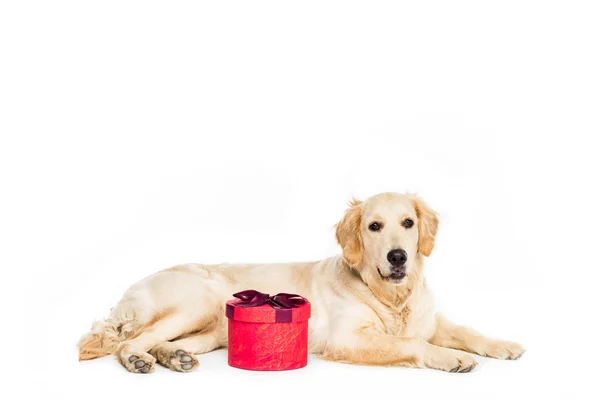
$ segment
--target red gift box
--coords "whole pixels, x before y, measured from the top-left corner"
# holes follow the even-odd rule
[[[308,358],[308,320],[310,316],[310,303],[301,296],[283,293],[273,296],[255,291],[250,290],[234,294],[238,298],[226,302],[226,315],[228,319],[228,362],[230,366],[245,369],[270,371],[296,369],[306,366]]]

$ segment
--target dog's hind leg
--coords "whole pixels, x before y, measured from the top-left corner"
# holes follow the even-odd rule
[[[173,309],[167,309],[158,313],[148,322],[141,327],[127,340],[121,343],[117,348],[115,354],[124,367],[131,372],[140,373],[146,373],[152,371],[154,367],[155,358],[147,352],[158,344],[172,339],[178,337],[192,329],[190,320],[190,316],[183,312],[178,312]]]
[[[200,354],[209,352],[222,346],[215,330],[212,331],[193,334],[184,338],[168,342],[164,342],[159,344],[150,350],[150,354],[154,356],[160,364],[174,371],[183,372],[188,372],[198,366],[198,361],[194,354]]]

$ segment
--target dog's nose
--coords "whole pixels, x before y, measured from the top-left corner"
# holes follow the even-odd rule
[[[387,259],[393,267],[398,267],[402,266],[406,263],[407,259],[407,253],[402,249],[395,249],[390,251],[387,255]]]

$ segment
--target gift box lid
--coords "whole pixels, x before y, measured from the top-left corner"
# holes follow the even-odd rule
[[[310,318],[311,309],[310,302],[306,299],[299,295],[282,293],[273,296],[255,291],[245,291],[233,295],[236,297],[241,294],[250,294],[241,298],[237,298],[226,302],[226,314],[227,318],[237,321],[256,323],[269,323],[302,322]],[[255,296],[250,299],[249,296]]]

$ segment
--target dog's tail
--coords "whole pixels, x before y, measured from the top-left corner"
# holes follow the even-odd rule
[[[119,334],[119,330],[117,326],[109,320],[105,320],[101,321],[97,321],[93,323],[91,331],[82,337],[79,344],[79,361],[93,359],[113,354],[120,342],[124,339]]]
[[[124,297],[111,311],[109,317],[100,321],[95,321],[92,325],[91,331],[84,335],[79,342],[79,360],[89,360],[113,354],[117,349],[120,343],[128,339],[139,325],[136,321],[137,301],[131,301],[131,297]]]

